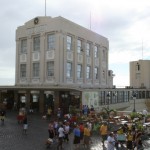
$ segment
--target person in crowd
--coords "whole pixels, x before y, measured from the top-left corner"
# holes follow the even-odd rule
[[[143,123],[145,123],[147,115],[148,115],[148,113],[146,109],[144,109],[142,113],[144,115],[143,119]]]
[[[55,135],[58,135],[58,127],[59,129],[58,121],[56,119],[53,124],[54,132],[55,130]]]
[[[85,104],[83,110],[85,116],[89,115],[88,114],[88,108]]]
[[[63,143],[64,133],[65,131],[62,124],[61,124],[58,130],[58,135],[59,141],[57,146],[57,150],[59,150],[59,148],[62,150],[64,148],[62,147]]]
[[[89,129],[87,124],[86,123],[84,130],[84,145],[86,149],[89,149],[90,139],[91,134],[90,133],[90,129]]]
[[[107,150],[114,150],[115,148],[115,141],[113,133],[111,133],[108,135],[107,142]]]
[[[76,123],[76,125],[73,131],[74,136],[74,140],[73,143],[75,146],[75,148],[76,150],[79,149],[80,139],[80,130],[78,125]]]
[[[80,139],[82,143],[84,131],[84,125],[82,121],[79,126],[80,132]]]
[[[107,123],[105,122],[104,122],[103,123],[100,127],[100,133],[102,140],[102,144],[104,147],[104,143],[107,139],[108,129]]]
[[[142,142],[142,132],[138,131],[140,132],[137,132],[135,139],[135,142],[137,150],[144,150]]]
[[[115,146],[116,150],[118,150],[119,149],[118,144],[118,137],[117,139],[118,136],[117,131],[115,131],[113,132],[115,141]]]
[[[60,108],[58,108],[57,112],[57,116],[60,121],[62,118],[62,112]]]
[[[52,112],[52,111],[51,107],[48,107],[47,112],[47,119],[50,120]]]
[[[0,114],[1,124],[4,125],[5,118],[6,114],[6,112],[3,108],[0,112]]]
[[[65,135],[64,140],[68,142],[69,140],[69,135],[70,129],[69,122],[65,122],[64,129],[65,130],[64,135]]]
[[[123,149],[123,144],[125,143],[126,139],[124,131],[124,126],[122,124],[121,126],[117,131],[117,136],[118,134],[117,138],[118,142],[121,146]]]
[[[48,128],[49,138],[53,139],[55,136],[55,131],[53,125],[53,123],[51,121],[48,126]]]
[[[27,134],[28,125],[28,121],[27,116],[25,113],[23,120],[23,133],[26,134]]]
[[[132,150],[133,148],[133,142],[134,136],[131,131],[132,130],[129,130],[126,137],[127,139],[126,145],[127,149],[128,150]]]

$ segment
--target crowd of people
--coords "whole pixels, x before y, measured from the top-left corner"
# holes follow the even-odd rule
[[[78,119],[74,119],[73,123],[71,120],[72,116],[68,114],[63,116],[62,117],[61,111],[60,107],[58,110],[57,117],[57,121],[55,120],[50,122],[48,130],[49,134],[49,139],[51,139],[51,141],[56,142],[56,136],[58,140],[57,149],[62,149],[63,145],[63,142],[69,142],[69,138],[71,131],[73,135],[73,140],[74,148],[77,150],[82,145],[85,149],[89,149],[92,142],[92,137],[94,133],[95,124],[89,121],[85,122],[81,121],[79,123]],[[99,140],[101,140],[103,148],[104,146],[108,150],[117,150],[122,148],[126,148],[128,150],[134,150],[134,148],[137,148],[137,150],[142,150],[143,146],[142,141],[143,133],[142,131],[137,129],[135,125],[130,126],[125,123],[126,124],[120,124],[120,126],[115,130],[110,132],[108,122],[104,121],[96,127],[98,129],[99,133]],[[82,113],[82,115],[88,115],[89,111],[94,111],[94,109],[92,106],[90,109],[86,106],[83,106]],[[49,147],[50,145],[48,141],[47,142],[47,146]]]

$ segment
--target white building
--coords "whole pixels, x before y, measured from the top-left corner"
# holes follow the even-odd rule
[[[18,87],[19,85],[31,87],[32,86],[64,86],[84,88],[113,88],[113,72],[110,70],[108,70],[108,62],[109,44],[108,39],[96,33],[70,21],[64,18],[60,17],[50,18],[52,17],[37,17],[27,22],[22,26],[18,27],[16,31],[16,79],[15,83]]]

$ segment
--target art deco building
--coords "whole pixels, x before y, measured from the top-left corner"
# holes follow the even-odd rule
[[[96,33],[70,21],[64,18],[60,17],[50,18],[52,17],[37,17],[27,22],[22,26],[18,27],[16,31],[16,77],[15,84],[18,86],[64,86],[86,88],[113,88],[113,72],[110,70],[108,70],[108,58],[109,44],[108,39]]]

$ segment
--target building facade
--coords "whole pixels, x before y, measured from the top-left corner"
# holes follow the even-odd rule
[[[113,88],[113,72],[110,70],[108,70],[108,58],[109,44],[108,39],[74,23],[64,18],[60,17],[50,18],[52,17],[37,17],[27,22],[22,26],[18,27],[16,31],[16,79],[15,83],[18,87],[19,85],[34,86],[64,86],[84,88]]]
[[[137,60],[139,61],[134,61],[130,62],[130,86],[134,88],[145,88],[149,89],[150,87],[150,60]]]

